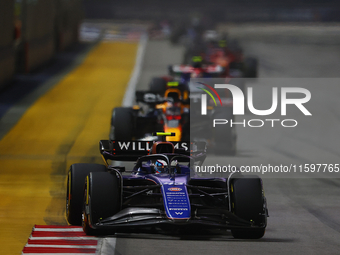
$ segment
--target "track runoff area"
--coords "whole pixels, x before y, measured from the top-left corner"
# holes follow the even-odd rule
[[[124,103],[129,100],[127,96],[130,90],[135,90],[133,82],[137,80],[142,53],[146,43],[146,38],[134,34],[132,40],[104,40],[98,43],[79,66],[70,72],[58,83],[29,107],[21,118],[3,138],[0,142],[0,163],[1,167],[0,178],[1,182],[0,191],[1,198],[0,205],[0,222],[1,226],[0,237],[1,254],[53,254],[57,253],[72,254],[83,254],[96,253],[97,245],[97,239],[93,237],[86,237],[81,228],[68,226],[65,217],[65,176],[69,165],[78,162],[101,162],[97,147],[98,141],[104,137],[108,137],[111,108],[122,105],[122,100],[125,94]]]

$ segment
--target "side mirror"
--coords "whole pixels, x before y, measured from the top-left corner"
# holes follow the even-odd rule
[[[99,145],[100,152],[107,151],[112,151],[113,149],[112,143],[108,140],[100,140]]]

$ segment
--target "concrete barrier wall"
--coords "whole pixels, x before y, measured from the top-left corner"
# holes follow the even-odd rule
[[[14,0],[8,0],[4,1],[0,1],[0,60],[0,90],[4,85],[5,83],[9,81],[12,77],[14,73],[15,65],[14,51],[13,47],[14,37]]]
[[[15,0],[0,1],[0,89],[8,81],[12,78],[15,71],[27,73],[37,68],[42,66],[51,60],[56,52],[61,51],[78,41],[78,34],[80,25],[83,15],[82,0],[24,0],[16,4],[20,11],[15,11],[15,4]],[[20,35],[15,41],[15,22],[19,21],[21,25]]]
[[[81,0],[26,0],[27,5],[23,21],[25,27],[24,32],[25,71],[28,72],[37,68],[50,60],[56,52],[61,51],[78,41],[78,31],[82,17],[82,7]]]
[[[240,0],[236,1],[226,0],[185,0],[187,1],[179,0],[164,1],[154,0],[145,0],[141,1],[135,0],[114,1],[110,0],[84,0],[85,11],[87,19],[143,19],[147,20],[158,19],[182,20],[191,16],[189,15],[200,13],[220,22],[299,22],[303,21],[314,22],[340,21],[340,4],[338,0],[315,0],[311,1],[305,0],[283,1],[261,0],[254,1],[248,0]]]
[[[54,2],[54,0],[38,0],[32,1],[26,1],[26,6],[24,11],[22,20],[23,24],[24,55],[25,67],[25,73],[35,69],[40,66],[44,63],[51,59],[55,52],[54,41],[54,21],[56,13]]]
[[[80,23],[83,17],[83,13],[82,0],[56,0],[55,3],[56,12],[55,23],[56,47],[57,50],[62,50],[68,47],[78,40],[78,38]]]

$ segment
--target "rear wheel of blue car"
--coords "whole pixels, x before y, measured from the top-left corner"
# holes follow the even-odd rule
[[[120,206],[121,195],[119,180],[118,176],[114,173],[104,172],[105,173],[98,172],[94,173],[90,173],[86,178],[84,190],[82,224],[84,232],[89,235],[93,235],[99,233],[96,229],[96,223],[99,223],[101,220],[114,215],[121,209]]]
[[[85,181],[86,176],[91,172],[105,172],[107,168],[103,165],[97,164],[88,164],[80,163],[71,165],[69,170],[67,182],[66,208],[67,221],[72,225],[76,225],[81,226],[82,222],[81,217],[82,213],[83,201],[83,189]]]
[[[234,238],[245,239],[257,239],[262,238],[265,232],[266,218],[264,206],[265,204],[261,179],[257,176],[253,175],[246,176],[241,176],[237,178],[232,178],[230,187],[232,212],[237,216],[246,221],[253,224],[254,228],[236,229],[232,229],[231,231]]]

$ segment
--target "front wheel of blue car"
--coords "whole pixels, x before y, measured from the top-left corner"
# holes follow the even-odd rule
[[[231,198],[231,209],[234,214],[244,220],[248,221],[254,226],[242,229],[232,229],[231,232],[234,238],[243,239],[257,239],[262,238],[265,232],[266,222],[266,205],[263,190],[262,184],[262,180],[257,176],[253,175],[247,175],[232,179],[230,188]]]
[[[97,234],[96,224],[100,222],[101,220],[114,215],[120,210],[120,203],[121,203],[119,179],[114,173],[105,172],[103,173],[97,172],[95,173],[91,173],[86,177],[84,191],[84,199],[82,220],[82,224],[84,232],[88,235],[92,235]]]
[[[71,165],[69,171],[67,181],[66,209],[66,214],[68,223],[72,225],[77,225],[81,226],[82,222],[81,217],[82,213],[83,193],[83,189],[86,176],[91,172],[105,172],[107,168],[103,165],[97,164],[93,164],[79,163]]]

